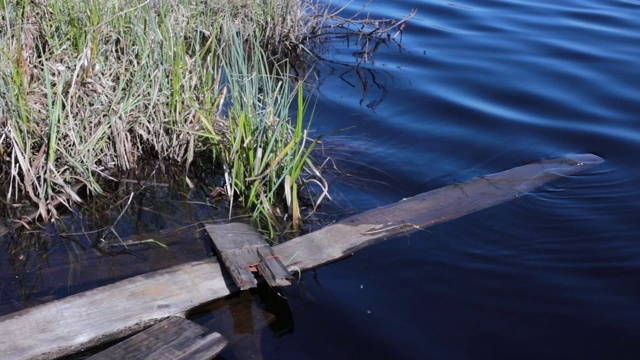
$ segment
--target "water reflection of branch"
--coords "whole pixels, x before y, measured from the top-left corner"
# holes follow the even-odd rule
[[[360,106],[364,104],[372,89],[378,89],[381,93],[378,97],[366,103],[367,107],[374,112],[378,106],[383,102],[386,97],[388,92],[386,83],[392,77],[391,73],[385,70],[370,68],[360,64],[353,65],[349,63],[326,59],[322,60],[330,66],[330,70],[325,74],[321,74],[321,70],[316,70],[316,75],[319,85],[323,83],[325,79],[330,77],[334,74],[337,67],[343,68],[343,70],[337,77],[348,86],[355,89],[360,86],[362,93],[358,101]],[[352,74],[355,74],[355,80],[347,78]]]
[[[2,275],[0,279],[3,298],[0,304],[0,314],[6,313],[50,301],[61,295],[72,286],[76,275],[79,262],[84,248],[79,242],[66,240],[58,236],[59,230],[55,224],[49,224],[39,231],[20,229],[3,238],[5,245],[0,264]],[[57,281],[66,278],[67,286],[61,286]],[[9,309],[6,299],[10,301],[14,308]],[[65,251],[60,251],[61,246]]]
[[[370,101],[366,106],[374,112],[375,112],[377,106],[385,99],[388,92],[385,85],[382,84],[377,81],[376,74],[372,69],[357,67],[352,69],[358,77],[363,88],[363,94],[359,101],[359,105],[362,106],[369,91],[369,86],[367,78],[370,78],[373,83],[376,87],[382,91],[382,93],[379,99]],[[340,76],[343,81],[344,79],[343,75],[350,71],[347,71]]]
[[[387,92],[385,81],[378,81],[377,72],[367,66],[374,64],[371,58],[383,45],[388,46],[394,43],[402,52],[401,35],[408,21],[416,14],[416,10],[412,10],[403,18],[398,20],[386,18],[379,19],[371,18],[369,14],[362,18],[365,9],[371,4],[370,0],[352,16],[346,17],[339,16],[348,6],[350,2],[340,8],[332,9],[330,3],[317,16],[323,17],[325,25],[311,33],[307,40],[307,61],[296,62],[299,66],[294,66],[294,70],[298,76],[307,74],[310,64],[329,64],[336,67],[348,68],[338,76],[343,81],[351,87],[356,88],[355,84],[347,79],[347,74],[354,72],[362,88],[363,93],[359,101],[361,107],[364,103],[370,89],[370,82],[374,84],[376,88],[382,91],[382,96],[365,104],[368,108],[375,112],[378,105],[385,99]],[[354,47],[357,49],[352,53],[355,59],[355,63],[328,59],[323,56],[336,46],[336,41],[341,43],[348,48]],[[320,72],[319,67],[311,66],[320,84],[323,76]],[[334,73],[333,68],[325,77]],[[387,78],[391,76],[388,72],[384,72]]]
[[[324,18],[323,24],[327,24],[312,32],[308,39],[310,46],[324,46],[326,40],[331,40],[334,38],[344,40],[349,44],[351,39],[355,37],[356,43],[362,48],[358,53],[361,58],[367,61],[369,54],[374,53],[381,44],[385,44],[392,41],[398,43],[397,39],[404,29],[408,21],[416,14],[417,10],[413,9],[403,18],[398,20],[386,18],[378,19],[371,18],[368,13],[365,18],[360,18],[366,8],[370,5],[371,1],[368,1],[362,8],[350,17],[343,17],[338,15],[346,9],[350,2],[337,10],[331,11],[329,4],[321,14],[317,15]],[[311,50],[319,50],[315,48]]]
[[[321,54],[329,49],[315,52],[313,56],[318,63],[329,65],[331,69],[327,74],[321,74],[321,67],[316,67],[315,71],[317,80],[322,83],[322,79],[332,75],[337,68],[346,68],[337,77],[353,89],[359,87],[352,79],[348,79],[348,75],[354,74],[362,90],[362,95],[359,100],[360,107],[364,104],[373,86],[381,92],[380,96],[366,103],[367,108],[375,112],[378,105],[382,103],[386,97],[388,91],[386,85],[388,79],[392,76],[390,72],[371,67],[375,64],[371,57],[384,45],[388,47],[392,45],[397,46],[399,51],[405,50],[397,39],[408,19],[414,15],[416,11],[412,11],[407,17],[400,21],[387,26],[379,26],[366,33],[362,28],[355,30],[345,28],[340,32],[332,35],[335,40],[340,40],[346,48],[357,47],[353,54],[355,62],[342,61],[326,58]],[[396,29],[395,34],[391,35],[389,29]],[[362,35],[364,34],[376,34],[374,35]],[[332,42],[333,47],[337,45]],[[383,75],[381,80],[379,75]]]

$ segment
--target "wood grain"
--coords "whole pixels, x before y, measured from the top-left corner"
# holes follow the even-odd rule
[[[342,221],[309,234],[293,239],[274,248],[279,257],[290,270],[307,270],[348,256],[361,249],[399,234],[407,234],[440,223],[452,220],[477,211],[515,199],[553,180],[571,175],[589,168],[602,162],[603,158],[590,154],[580,154],[525,165],[495,174],[480,177],[466,183],[450,185],[397,202],[388,206],[374,209],[348,218]]]
[[[259,272],[271,286],[290,286],[292,277],[287,269],[278,258],[263,236],[258,233],[254,228],[247,224],[241,223],[231,223],[227,224],[207,224],[205,228],[213,242],[215,250],[237,285],[242,291],[257,286],[257,280],[254,276],[253,272]]]
[[[2,359],[48,359],[74,353],[96,345],[121,338],[137,332],[170,316],[183,316],[188,311],[202,304],[221,297],[238,290],[232,282],[224,277],[216,259],[212,258],[205,261],[193,262],[138,276],[46,304],[4,316],[0,318],[0,352]]]
[[[89,358],[91,360],[110,360],[114,359],[131,360],[161,359],[182,360],[207,360],[213,358],[226,346],[227,342],[218,332],[205,335],[207,329],[183,318],[173,316],[133,336],[128,339]]]

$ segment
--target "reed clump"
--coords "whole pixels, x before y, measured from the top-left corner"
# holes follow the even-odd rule
[[[104,181],[113,180],[117,172],[134,169],[141,158],[150,156],[180,163],[188,167],[200,153],[209,152],[224,173],[226,194],[231,201],[253,210],[255,218],[266,220],[271,227],[285,217],[297,228],[300,223],[299,189],[308,181],[320,185],[319,199],[327,195],[327,185],[309,157],[316,140],[310,140],[307,127],[311,116],[301,85],[291,77],[291,59],[312,55],[310,43],[319,41],[342,21],[326,7],[304,0],[0,0],[0,188],[5,206],[34,209],[29,219],[51,220],[57,216],[57,204],[70,205],[83,199],[77,194],[78,184],[99,195]],[[399,26],[397,21],[364,36],[380,36]],[[290,115],[292,104],[296,105],[297,113]]]

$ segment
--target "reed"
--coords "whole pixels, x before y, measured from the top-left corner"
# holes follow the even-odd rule
[[[101,194],[103,183],[116,177],[118,172],[134,169],[141,158],[153,157],[179,163],[188,167],[199,154],[209,152],[224,171],[227,194],[231,201],[249,209],[271,229],[287,222],[299,228],[301,221],[299,189],[310,182],[320,185],[320,200],[327,195],[327,186],[309,156],[316,140],[308,139],[309,107],[299,80],[292,82],[290,57],[312,55],[310,43],[321,39],[342,22],[327,7],[304,0],[271,0],[257,1],[235,0],[0,0],[0,183],[5,203],[12,205],[28,201],[37,212],[36,218],[47,220],[57,218],[56,204],[71,205],[83,201],[76,193],[77,184],[83,184],[94,194]],[[367,31],[366,37],[382,34],[389,29],[382,28],[373,32]],[[290,112],[294,103],[298,109],[291,120]]]
[[[227,192],[232,198],[238,194],[241,203],[247,208],[254,209],[254,218],[269,219],[266,223],[272,233],[280,224],[282,219],[287,219],[294,229],[299,229],[301,222],[300,203],[298,199],[298,186],[303,186],[312,177],[322,185],[323,193],[327,192],[327,185],[313,169],[310,154],[317,141],[308,138],[308,128],[310,124],[309,103],[305,100],[302,83],[293,84],[290,80],[288,63],[284,61],[278,62],[276,57],[269,57],[262,45],[253,39],[248,42],[241,41],[242,33],[223,31],[222,38],[230,40],[220,50],[229,91],[229,105],[227,110],[229,146],[220,148],[227,184]],[[293,119],[288,118],[291,106],[295,102],[298,109]],[[305,168],[306,179],[301,176]],[[223,24],[222,29],[232,28]]]

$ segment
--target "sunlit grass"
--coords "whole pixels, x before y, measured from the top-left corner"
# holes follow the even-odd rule
[[[224,38],[230,38],[229,45],[220,49],[228,85],[230,102],[227,109],[229,146],[220,148],[226,177],[232,181],[227,181],[227,193],[233,197],[238,196],[240,201],[246,208],[254,209],[254,217],[268,219],[267,224],[271,227],[278,224],[286,215],[295,229],[299,228],[301,221],[300,205],[298,199],[298,186],[303,184],[301,174],[305,168],[313,169],[309,156],[317,140],[308,139],[308,131],[310,114],[301,84],[292,84],[289,78],[289,65],[285,62],[273,64],[258,42],[250,40],[248,45],[238,39],[238,33],[225,32]],[[298,105],[294,120],[289,118],[289,111],[294,102]],[[284,214],[279,205],[284,202]]]
[[[301,223],[300,187],[311,181],[320,186],[320,200],[327,195],[327,187],[309,157],[316,140],[309,139],[310,110],[299,80],[292,80],[288,58],[312,54],[308,47],[310,39],[316,40],[340,23],[335,13],[310,1],[178,0],[0,0],[0,166],[3,197],[11,205],[26,200],[37,210],[36,218],[50,220],[57,216],[56,205],[83,201],[75,191],[81,183],[94,194],[101,194],[104,181],[117,177],[118,171],[134,170],[141,158],[153,157],[188,166],[201,152],[213,153],[214,165],[221,165],[226,180],[225,187],[230,201],[253,211],[254,217],[271,229],[287,222],[297,229]],[[290,112],[294,103],[298,110],[291,120]]]

